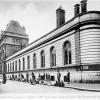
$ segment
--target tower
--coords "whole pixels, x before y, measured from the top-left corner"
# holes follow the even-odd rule
[[[0,72],[3,73],[1,72],[5,73],[6,71],[5,67],[6,65],[5,66],[6,58],[10,57],[10,56],[24,48],[28,45],[28,36],[25,32],[25,28],[20,25],[19,22],[15,21],[11,20],[13,21],[11,21],[8,23],[6,28],[4,32],[3,30],[0,35]]]

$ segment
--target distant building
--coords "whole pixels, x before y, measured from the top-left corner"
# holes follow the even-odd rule
[[[65,12],[61,7],[56,10],[57,18],[57,28],[35,41],[30,44],[25,48],[16,53],[12,55],[12,50],[7,51],[10,52],[5,55],[6,57],[8,55],[11,56],[6,59],[7,79],[21,80],[23,78],[27,80],[25,81],[29,81],[31,77],[32,73],[34,73],[33,75],[37,78],[35,79],[41,78],[41,80],[45,80],[49,75],[49,80],[52,83],[57,81],[57,70],[59,70],[60,76],[59,80],[63,81],[65,84],[67,81],[67,76],[69,72],[69,77],[71,82],[100,82],[100,11],[87,11],[87,5],[86,0],[82,0],[80,4],[76,4],[74,7],[74,17],[70,20],[67,22],[65,22]],[[22,36],[22,34],[18,34],[18,36]],[[9,44],[10,40],[6,43]],[[6,54],[7,53],[0,53],[2,54]],[[9,55],[11,54],[12,56]]]
[[[4,73],[6,69],[5,69],[4,65],[5,67],[5,63],[6,59],[7,58],[19,51],[26,47],[28,44],[28,36],[25,32],[25,28],[21,26],[20,25],[17,21],[10,21],[7,25],[6,29],[4,30],[6,31],[1,31],[0,38],[0,73],[3,72]]]

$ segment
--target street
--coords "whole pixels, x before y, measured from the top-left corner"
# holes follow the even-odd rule
[[[32,99],[33,99],[33,98],[37,100],[37,99],[39,100],[43,99],[47,100],[49,97],[49,100],[51,100],[55,98],[55,100],[58,98],[60,98],[59,100],[66,100],[66,98],[70,98],[68,99],[73,98],[73,99],[78,98],[82,98],[86,96],[89,97],[93,98],[94,96],[95,98],[94,94],[95,96],[95,92],[87,91],[82,91],[74,89],[68,88],[59,87],[51,86],[36,84],[37,85],[32,85],[29,83],[14,81],[7,81],[7,83],[5,84],[0,85],[0,100],[4,99],[8,100],[8,97],[11,100],[12,98],[12,100],[17,98],[18,99],[24,99],[22,100],[29,99],[27,100]],[[91,97],[92,95],[93,97]],[[96,95],[97,97],[97,94]]]
[[[40,93],[45,94],[49,94],[47,93],[51,94],[55,94],[53,93],[59,94],[59,93],[63,94],[74,93],[85,93],[88,91],[81,91],[73,89],[60,87],[51,86],[36,84],[37,85],[32,85],[29,83],[14,81],[7,81],[7,83],[6,84],[2,84],[0,87],[0,92],[1,94],[16,93],[27,93],[38,94],[42,94]]]

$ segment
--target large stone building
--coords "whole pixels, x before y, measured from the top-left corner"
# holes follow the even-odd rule
[[[49,81],[52,83],[56,81],[57,79],[57,71],[58,69],[61,75],[60,79],[66,84],[68,72],[69,73],[70,71],[70,81],[73,82],[100,82],[100,11],[87,11],[87,5],[86,0],[82,0],[80,5],[77,3],[74,7],[74,11],[75,13],[73,18],[67,22],[65,22],[65,12],[61,7],[56,10],[57,18],[57,28],[35,41],[30,44],[25,48],[14,54],[6,59],[7,77],[8,78],[16,80],[21,79],[26,79],[28,82],[31,77],[32,72],[36,78],[36,81],[40,76],[41,80],[46,80],[49,75]],[[81,7],[81,11],[80,13],[80,9]]]
[[[28,36],[25,32],[25,28],[20,26],[20,24],[16,21],[10,21],[7,26],[5,30],[6,31],[1,31],[0,38],[0,73],[5,73],[6,69],[5,66],[6,68],[5,62],[6,64],[6,59],[12,55],[26,47],[28,44]]]

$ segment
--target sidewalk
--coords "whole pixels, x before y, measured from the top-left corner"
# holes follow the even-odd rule
[[[64,88],[68,88],[75,89],[83,91],[87,91],[100,92],[100,84],[98,83],[99,84],[91,83],[93,84],[87,83],[69,83],[71,84],[66,83],[64,87]],[[55,85],[49,84],[47,85],[51,86],[53,86]],[[43,84],[46,85],[48,84]],[[41,85],[43,85],[42,83]]]
[[[99,84],[93,83],[72,83],[68,84],[66,81],[64,88],[68,88],[75,89],[83,91],[87,91],[100,92],[100,84],[98,83]],[[48,84],[50,87],[50,85],[53,86],[55,85],[51,83],[52,84]],[[46,83],[45,85],[47,85]]]
[[[65,86],[66,88],[70,88],[84,91],[91,91],[100,92],[100,84],[96,84],[82,83],[73,83],[67,84],[66,82]]]

